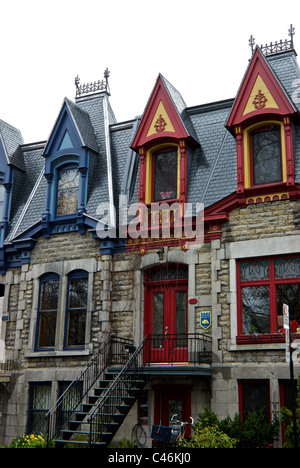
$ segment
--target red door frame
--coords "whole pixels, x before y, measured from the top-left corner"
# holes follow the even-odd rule
[[[152,339],[150,342],[150,348],[148,352],[148,359],[152,362],[168,362],[171,360],[176,362],[178,360],[183,361],[187,361],[187,346],[183,347],[176,347],[176,292],[186,291],[186,329],[185,333],[187,334],[188,324],[187,306],[188,302],[188,283],[187,278],[183,280],[167,280],[159,282],[156,281],[152,282],[145,281],[144,312],[144,336],[153,334],[153,294],[158,293],[164,293],[164,309],[163,326],[162,335],[166,336],[162,340],[160,348],[154,348]]]
[[[191,412],[191,385],[153,385],[154,395],[154,424],[158,425],[169,426],[169,400],[178,400],[182,402],[182,422],[190,422]],[[186,430],[186,434],[187,438],[190,435],[191,429],[190,425],[187,425]]]

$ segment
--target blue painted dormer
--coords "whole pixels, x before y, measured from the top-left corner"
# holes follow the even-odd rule
[[[45,159],[45,176],[47,180],[47,190],[45,211],[43,215],[43,232],[46,237],[54,233],[73,231],[85,232],[85,223],[84,214],[86,210],[89,174],[89,168],[92,158],[98,153],[98,149],[90,119],[87,113],[69,100],[65,99],[58,117],[44,150],[43,155]]]

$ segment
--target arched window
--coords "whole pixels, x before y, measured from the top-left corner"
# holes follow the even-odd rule
[[[87,313],[88,293],[88,273],[83,270],[75,270],[69,274],[68,279],[67,304],[66,317],[65,348],[74,348],[83,347],[85,344],[86,318]]]
[[[40,278],[40,285],[38,309],[37,333],[36,340],[36,349],[53,349],[55,346],[55,341],[57,317],[59,290],[59,275],[53,273],[49,273]]]

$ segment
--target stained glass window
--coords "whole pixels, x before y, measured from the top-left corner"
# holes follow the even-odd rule
[[[278,182],[282,180],[281,146],[281,136],[279,126],[265,131],[260,131],[252,133],[252,149],[253,171],[253,181],[254,185]]]
[[[297,258],[291,258],[279,259],[275,260],[275,274],[276,278],[295,278],[300,277],[300,259],[299,257]]]
[[[269,265],[268,261],[252,261],[248,262],[241,262],[240,266],[241,276],[241,281],[247,281],[264,280],[269,278]]]

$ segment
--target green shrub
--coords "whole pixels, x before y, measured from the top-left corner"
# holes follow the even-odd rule
[[[244,421],[241,415],[238,412],[232,420],[229,416],[219,422],[216,415],[208,409],[206,407],[203,412],[198,415],[198,421],[196,427],[200,426],[202,429],[206,427],[217,426],[220,431],[228,436],[232,440],[236,440],[236,448],[254,448],[265,447],[273,443],[273,441],[279,436],[279,421],[277,417],[270,423],[266,421],[265,413],[261,408],[261,410],[249,412]]]
[[[235,448],[237,444],[237,440],[231,438],[220,430],[217,425],[207,426],[203,428],[200,425],[195,428],[193,436],[190,440],[183,440],[179,442],[179,445],[183,447],[194,448]]]
[[[284,448],[295,448],[294,433],[294,427],[293,416],[292,411],[285,407],[281,407],[281,419],[285,426],[285,433],[284,435],[285,439]],[[296,410],[296,424],[297,440],[298,448],[300,443],[300,374],[297,381],[297,387]]]

